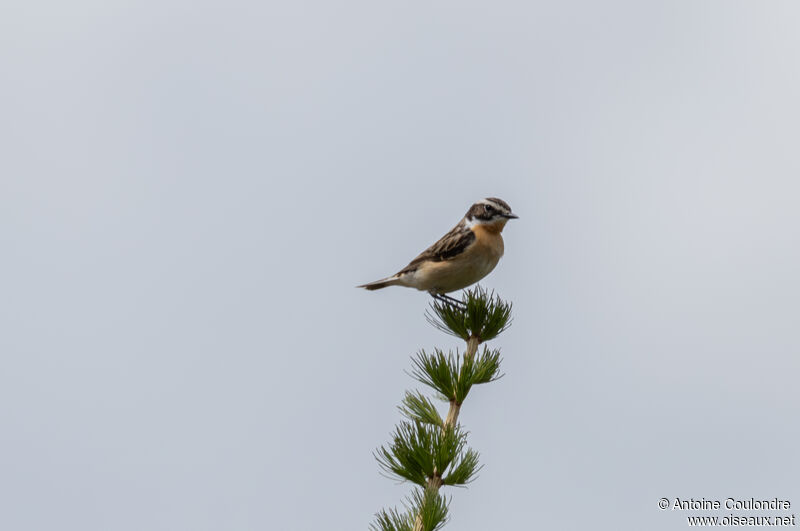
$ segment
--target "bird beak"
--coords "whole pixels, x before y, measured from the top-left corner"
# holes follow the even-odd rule
[[[518,219],[518,216],[512,213],[508,214],[506,214],[505,217],[509,219]]]

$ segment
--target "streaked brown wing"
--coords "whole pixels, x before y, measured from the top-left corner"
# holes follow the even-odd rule
[[[475,239],[475,235],[466,225],[459,223],[439,240],[423,252],[397,274],[402,274],[415,271],[421,262],[430,261],[438,262],[448,260],[462,253]]]

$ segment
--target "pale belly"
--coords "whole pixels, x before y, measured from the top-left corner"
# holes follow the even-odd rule
[[[429,263],[413,273],[413,280],[407,284],[420,290],[447,293],[465,288],[479,281],[491,272],[496,266],[502,254],[502,246],[498,249],[476,249],[474,253],[448,261]]]

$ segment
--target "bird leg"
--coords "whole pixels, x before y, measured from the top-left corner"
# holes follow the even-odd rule
[[[430,294],[433,298],[439,301],[449,305],[454,306],[462,310],[466,310],[466,305],[464,302],[444,294],[431,291]]]

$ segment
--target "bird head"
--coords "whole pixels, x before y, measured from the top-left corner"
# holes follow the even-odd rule
[[[482,225],[489,229],[495,229],[499,232],[505,225],[508,220],[519,218],[512,211],[510,206],[504,201],[498,198],[487,198],[473,204],[465,215],[465,221],[471,225]]]

